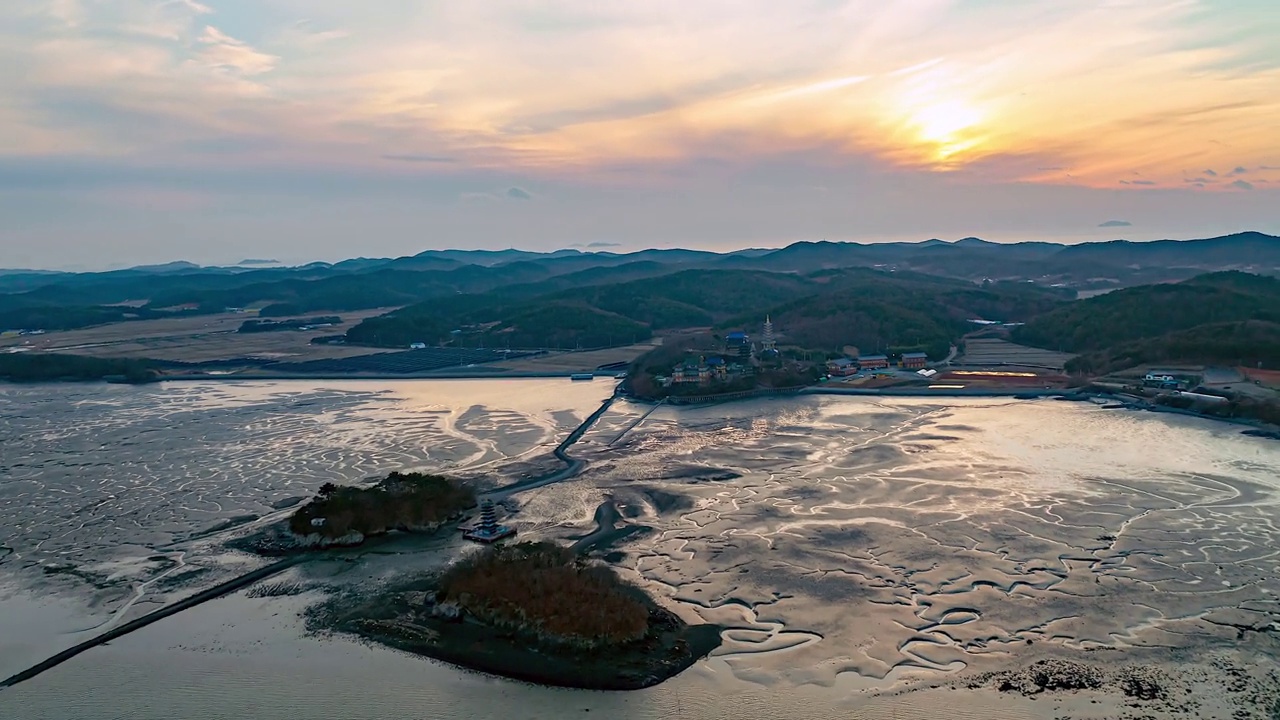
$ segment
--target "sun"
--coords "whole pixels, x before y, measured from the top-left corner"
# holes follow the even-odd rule
[[[981,120],[980,113],[973,108],[958,102],[945,102],[924,107],[914,113],[910,122],[916,129],[918,139],[924,142],[944,143],[953,140],[958,133],[974,126]]]
[[[957,101],[945,101],[924,105],[910,113],[907,122],[918,144],[928,147],[933,158],[940,162],[950,160],[980,144],[981,139],[976,130],[984,119],[982,113],[970,105]]]

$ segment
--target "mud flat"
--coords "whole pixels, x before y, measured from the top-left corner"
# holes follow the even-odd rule
[[[1276,523],[1279,456],[1270,441],[1243,436],[1230,425],[1188,417],[1110,411],[1085,403],[814,396],[694,409],[662,409],[619,445],[580,453],[591,465],[578,482],[596,486],[627,522],[651,529],[619,547],[627,554],[617,562],[727,631],[709,661],[748,682],[811,685],[870,692],[992,673],[973,690],[1061,704],[1057,717],[1257,718],[1271,720],[1272,685],[1280,652],[1280,594]],[[1219,656],[1260,671],[1243,690],[1197,704],[1176,688],[1213,686]],[[1169,703],[1125,693],[1147,671],[1172,678]],[[1050,667],[1038,666],[1046,682],[1016,674],[1042,659],[1077,663],[1059,682]],[[596,525],[613,527],[615,516],[597,512]],[[654,489],[682,502],[656,502]]]
[[[614,442],[647,408],[616,402],[570,451],[582,471],[557,483],[538,480],[564,464],[546,462],[550,450],[600,405],[606,385],[563,381],[450,382],[302,384],[0,389],[23,402],[0,403],[0,435],[5,439],[0,507],[15,519],[0,568],[26,583],[21,598],[0,598],[0,654],[14,673],[75,642],[87,622],[64,620],[50,608],[56,595],[80,592],[87,606],[101,592],[142,603],[197,590],[244,563],[207,532],[244,515],[268,516],[322,484],[381,476],[393,467],[532,481],[502,499],[523,539],[578,543],[696,631],[724,628],[706,658],[657,686],[626,693],[573,692],[540,675],[515,684],[458,669],[488,651],[491,672],[514,676],[561,662],[478,623],[417,622],[409,613],[430,614],[424,588],[399,585],[476,550],[454,536],[389,535],[356,549],[321,553],[260,589],[232,593],[95,649],[0,694],[0,716],[61,720],[101,706],[137,718],[302,716],[323,720],[405,716],[558,720],[579,714],[636,719],[944,717],[953,720],[1275,719],[1275,676],[1280,663],[1280,445],[1227,424],[1176,414],[1120,412],[1084,402],[811,395],[693,408],[662,407]],[[328,607],[350,612],[384,598],[392,613],[351,618],[393,623],[314,636],[297,615],[323,591],[365,593]],[[593,669],[567,666],[554,672],[576,681]],[[639,664],[633,678],[655,674]]]

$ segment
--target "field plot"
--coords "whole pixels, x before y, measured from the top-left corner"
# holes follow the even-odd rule
[[[1062,369],[1068,361],[1075,357],[1071,354],[1019,345],[1002,339],[986,338],[974,338],[966,341],[964,353],[954,363],[958,365],[979,366],[993,366],[1008,365]]]
[[[1257,382],[1266,387],[1276,390],[1280,390],[1280,371],[1272,370],[1250,369],[1242,369],[1245,375],[1249,380]]]
[[[640,344],[629,346],[599,350],[576,352],[554,352],[534,357],[527,357],[509,362],[503,362],[498,368],[515,372],[561,372],[565,373],[590,372],[602,367],[622,363],[629,363],[654,348],[654,344]]]
[[[983,388],[1018,388],[1037,389],[1066,387],[1070,378],[1059,374],[1011,371],[958,370],[937,376],[936,381],[972,389]]]
[[[398,352],[385,352],[338,359],[325,359],[299,363],[277,363],[263,369],[270,373],[313,375],[352,375],[365,374],[388,375],[413,375],[451,368],[462,368],[505,360],[529,357],[536,353],[516,351],[450,348],[430,348]],[[492,368],[497,372],[502,372],[497,368]]]
[[[258,317],[251,313],[224,313],[211,315],[126,322],[44,335],[0,339],[0,353],[10,348],[24,347],[33,352],[51,352],[115,358],[146,358],[193,363],[249,357],[272,358],[298,361],[356,356],[378,352],[369,348],[309,344],[315,336],[341,334],[364,319],[386,313],[388,308],[341,314],[342,324],[308,331],[281,331],[242,334],[237,331],[243,322]],[[307,315],[323,315],[331,313],[318,312]]]

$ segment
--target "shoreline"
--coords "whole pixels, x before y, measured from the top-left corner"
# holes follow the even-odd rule
[[[624,393],[616,393],[615,398],[638,404],[655,405],[661,403],[677,407],[704,407],[743,400],[794,395],[818,395],[862,397],[966,398],[1009,398],[1023,400],[1053,398],[1082,401],[1094,398],[1120,403],[1127,409],[1177,414],[1252,428],[1260,431],[1265,438],[1280,434],[1280,427],[1248,418],[1228,418],[1184,409],[1163,407],[1145,402],[1138,402],[1121,395],[1063,389],[1007,389],[841,388],[813,385],[800,388],[755,390],[728,394],[724,397],[700,396],[693,402],[673,402],[667,398],[654,399],[638,397]],[[433,380],[570,379],[583,373],[555,372],[456,372],[435,371],[422,374],[321,374],[212,375],[208,374],[164,376],[147,382],[125,384],[144,386],[175,382],[215,381],[219,382],[294,381],[416,381]],[[27,382],[0,378],[0,385],[85,384],[103,383],[118,384],[106,379],[86,380],[47,380]],[[610,372],[595,372],[591,382],[601,378],[617,381],[617,374]]]
[[[515,633],[462,617],[451,620],[427,617],[413,606],[415,596],[429,593],[419,581],[406,583],[355,603],[340,596],[309,610],[305,621],[313,632],[331,632],[350,636],[471,671],[542,686],[601,691],[633,691],[655,686],[679,675],[721,646],[723,626],[709,624],[688,625],[672,612],[644,593],[651,624],[644,638],[625,645],[590,650],[550,646],[527,640]]]

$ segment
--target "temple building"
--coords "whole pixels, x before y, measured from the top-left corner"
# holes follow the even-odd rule
[[[466,539],[487,544],[516,534],[516,529],[497,523],[494,507],[492,501],[486,500],[481,503],[481,517],[479,523],[464,533]]]
[[[735,355],[741,358],[750,358],[752,355],[752,344],[745,332],[737,331],[728,334],[726,338],[726,350],[729,355]]]

